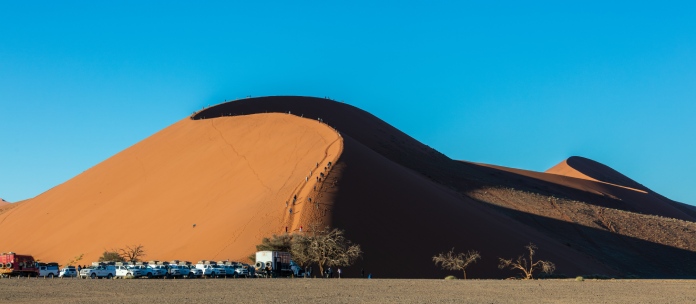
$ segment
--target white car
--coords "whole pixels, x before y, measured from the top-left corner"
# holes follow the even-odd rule
[[[39,276],[42,277],[46,277],[51,278],[59,276],[60,270],[57,263],[50,263],[48,264],[39,264]]]
[[[189,277],[191,271],[187,266],[183,265],[174,265],[170,264],[169,267],[169,275],[173,277]]]
[[[61,269],[60,274],[59,272],[59,277],[63,278],[64,277],[77,277],[77,269],[73,266],[68,266],[68,267]]]
[[[200,264],[196,264],[196,268],[201,270],[202,271],[202,275],[209,277],[213,277],[224,276],[226,275],[225,269],[215,264],[202,264],[198,263]]]
[[[249,270],[251,267],[247,264],[238,264],[235,269],[236,274],[237,272],[237,277],[249,277]]]
[[[105,278],[109,279],[113,278],[116,274],[115,266],[111,265],[104,265],[100,264],[98,265],[94,265],[87,268],[81,270],[79,274],[81,278],[90,278],[94,279],[99,278]]]
[[[164,277],[168,274],[168,270],[166,265],[148,265],[147,268],[149,268],[153,270],[153,276],[158,278],[163,277]]]
[[[139,267],[139,265],[119,265],[121,266],[116,266],[116,277],[123,278],[135,278],[143,276],[142,272],[141,271],[142,267]]]
[[[203,272],[202,270],[197,268],[193,265],[188,265],[190,266],[184,266],[190,269],[188,270],[190,271],[188,277],[191,278],[200,278],[203,276]]]

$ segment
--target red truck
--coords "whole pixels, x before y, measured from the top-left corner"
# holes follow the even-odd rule
[[[30,255],[19,255],[13,252],[3,253],[0,256],[0,275],[4,277],[13,276],[38,276],[39,272],[35,259]]]

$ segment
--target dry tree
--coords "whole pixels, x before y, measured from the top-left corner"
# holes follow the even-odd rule
[[[481,256],[479,252],[471,250],[465,253],[454,254],[454,247],[449,252],[445,253],[441,253],[437,255],[432,257],[432,259],[436,266],[440,264],[443,269],[450,270],[456,270],[463,271],[463,277],[466,281],[467,278],[466,273],[466,269],[471,263],[475,263]]]
[[[535,262],[533,261],[533,257],[537,248],[533,243],[530,243],[525,247],[528,251],[528,259],[523,255],[518,256],[516,260],[499,258],[500,263],[498,267],[501,269],[508,268],[514,270],[518,270],[522,271],[525,280],[532,279],[534,272],[539,270],[543,273],[552,274],[555,270],[555,264],[549,261],[539,260]]]
[[[119,256],[122,257],[125,261],[134,263],[140,261],[140,259],[146,255],[146,253],[143,245],[130,245],[118,250]]]

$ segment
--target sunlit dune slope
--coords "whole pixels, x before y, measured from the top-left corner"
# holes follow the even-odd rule
[[[550,173],[595,181],[603,182],[636,190],[646,192],[648,189],[617,171],[605,165],[583,157],[573,156],[561,162],[555,166],[547,170],[546,173]]]
[[[147,251],[147,258],[166,259],[243,259],[255,250],[254,246],[261,238],[284,230],[287,225],[292,229],[299,221],[295,214],[291,215],[284,202],[310,185],[304,179],[319,163],[334,160],[340,153],[341,139],[334,130],[318,122],[284,114],[261,114],[203,120],[184,119],[99,164],[74,178],[0,215],[0,230],[16,232],[4,235],[1,250],[29,253],[40,259],[63,263],[82,253],[85,262],[95,261],[105,249],[120,248],[126,245],[143,244]]]

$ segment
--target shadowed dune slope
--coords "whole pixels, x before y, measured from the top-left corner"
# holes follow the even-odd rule
[[[521,253],[524,246],[531,241],[543,248],[538,257],[553,260],[564,273],[615,273],[614,271],[591,258],[564,245],[485,206],[389,160],[345,135],[345,148],[336,169],[338,193],[331,209],[331,220],[334,226],[346,229],[348,238],[364,246],[365,256],[347,271],[348,275],[357,276],[361,268],[377,277],[442,277],[443,271],[432,265],[432,256],[440,252],[445,252],[454,247],[459,251],[479,250],[484,258],[468,270],[469,276],[479,278],[499,278],[512,276],[513,272],[497,270],[498,257],[514,257]]]
[[[316,163],[333,159],[340,154],[340,138],[335,131],[318,122],[284,114],[260,114],[195,121],[184,119],[110,158],[70,180],[0,215],[0,230],[16,232],[4,236],[0,250],[34,254],[36,258],[64,263],[83,252],[85,262],[95,261],[104,250],[134,244],[143,244],[147,250],[147,257],[160,260],[179,259],[195,261],[202,259],[243,259],[255,250],[254,246],[262,237],[279,232],[299,220],[290,215],[284,202],[305,186],[305,178]]]

